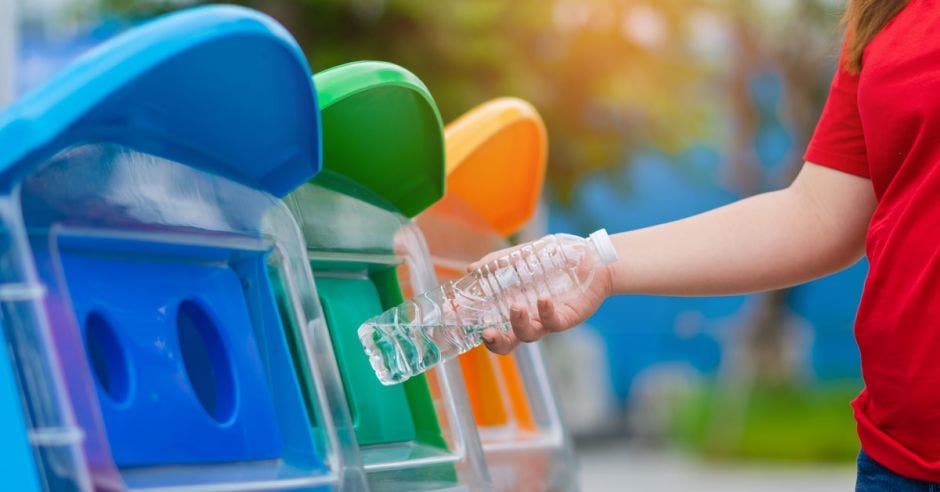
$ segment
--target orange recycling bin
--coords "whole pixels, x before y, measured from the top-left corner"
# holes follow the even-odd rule
[[[547,153],[547,134],[541,118],[530,104],[514,98],[502,98],[485,103],[462,116],[445,128],[446,150],[446,192],[443,198],[415,219],[425,237],[440,281],[458,278],[466,272],[467,265],[492,251],[509,246],[508,237],[523,227],[534,216],[544,179]],[[569,440],[561,422],[538,343],[521,345],[511,356],[496,356],[480,346],[460,356],[460,364],[492,479],[497,490],[572,490],[576,488],[576,478]]]

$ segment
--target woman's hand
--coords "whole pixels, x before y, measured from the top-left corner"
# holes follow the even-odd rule
[[[521,342],[535,342],[548,334],[566,330],[579,324],[591,316],[611,293],[612,277],[612,269],[607,266],[600,266],[596,271],[584,294],[571,299],[563,303],[557,303],[551,298],[538,298],[537,303],[538,312],[529,313],[525,305],[513,304],[510,308],[511,331],[503,331],[492,328],[485,329],[482,335],[487,348],[495,353],[504,355],[509,353]],[[482,265],[505,255],[520,246],[492,253],[471,265],[468,269],[473,270]]]

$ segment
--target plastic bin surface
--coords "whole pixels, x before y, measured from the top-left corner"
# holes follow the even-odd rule
[[[298,299],[316,296],[296,224],[278,197],[311,178],[320,168],[320,122],[309,67],[292,37],[270,18],[244,8],[205,7],[166,16],[105,43],[0,115],[0,210],[9,239],[0,251],[0,281],[25,293],[3,304],[5,329],[26,406],[25,412],[46,488],[54,490],[148,488],[189,490],[197,486],[255,490],[327,487],[338,484],[342,470],[327,466],[337,449],[336,412],[305,404],[271,280],[291,291],[291,312],[307,324],[321,315]],[[324,429],[314,432],[308,410],[317,412]],[[307,348],[304,353],[316,353],[335,365],[331,353]]]
[[[424,242],[407,218],[426,208],[443,194],[444,154],[442,128],[437,108],[426,88],[414,75],[395,65],[377,62],[358,62],[330,69],[315,75],[323,125],[324,171],[309,183],[292,192],[285,200],[300,224],[340,368],[362,458],[372,490],[434,490],[488,487],[482,456],[463,393],[454,391],[462,383],[452,367],[414,378],[401,385],[383,386],[377,379],[358,340],[357,329],[364,320],[403,301],[396,270],[401,262],[412,262],[429,272],[430,264]]]
[[[547,136],[541,119],[535,109],[523,101],[507,98],[484,103],[447,126],[447,193],[443,199],[417,217],[416,221],[426,236],[439,280],[455,279],[463,275],[468,264],[489,252],[508,246],[505,237],[519,230],[534,214],[544,177],[546,161]],[[494,355],[481,346],[460,356],[469,398],[480,433],[490,472],[497,490],[570,490],[576,488],[573,460],[537,344],[524,344],[505,357]]]
[[[0,443],[0,473],[4,478],[5,483],[13,490],[28,492],[40,490],[37,478],[35,462],[28,442],[25,422],[19,402],[19,397],[9,360],[5,357],[0,357],[0,435],[4,436]],[[2,333],[0,333],[0,342],[4,342],[1,346],[6,346]]]

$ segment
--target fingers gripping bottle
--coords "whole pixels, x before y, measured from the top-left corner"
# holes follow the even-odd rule
[[[602,229],[585,238],[566,234],[550,235],[510,250],[459,279],[445,283],[366,321],[358,330],[360,340],[379,380],[386,385],[400,383],[482,343],[482,333],[485,328],[510,329],[509,310],[512,305],[525,305],[530,313],[537,312],[537,299],[548,298],[559,304],[585,293],[598,269],[617,261],[617,254],[606,231]]]

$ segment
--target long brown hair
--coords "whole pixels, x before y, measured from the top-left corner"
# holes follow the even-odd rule
[[[886,25],[894,17],[908,4],[909,0],[850,0],[843,20],[846,24],[848,40],[846,47],[846,67],[850,72],[857,73],[861,68],[863,51],[868,44]]]

